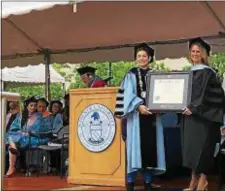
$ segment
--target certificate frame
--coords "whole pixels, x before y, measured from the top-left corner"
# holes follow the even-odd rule
[[[146,98],[145,102],[147,107],[149,108],[151,112],[156,113],[173,112],[180,113],[182,112],[184,107],[187,107],[189,103],[190,105],[191,100],[192,90],[192,73],[190,72],[150,72],[147,74],[146,81]]]

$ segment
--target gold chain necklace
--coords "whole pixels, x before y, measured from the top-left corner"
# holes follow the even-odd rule
[[[146,91],[143,91],[143,81],[142,80],[140,68],[138,68],[138,72],[139,84],[141,92],[141,97],[145,99],[146,97]]]

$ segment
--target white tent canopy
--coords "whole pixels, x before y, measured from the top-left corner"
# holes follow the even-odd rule
[[[48,9],[54,6],[55,5],[62,4],[66,4],[70,3],[68,1],[50,2],[42,2],[44,1],[36,2],[14,2],[4,1],[6,2],[2,2],[2,18],[5,18],[9,16],[10,15],[19,15],[26,14],[32,11],[33,10],[43,10]]]
[[[157,64],[164,63],[166,67],[167,67],[172,70],[181,70],[186,66],[191,66],[191,65],[187,58],[183,57],[181,58],[175,59],[171,59],[167,58],[163,60],[156,60],[156,62]]]
[[[72,4],[67,1],[62,6],[60,2],[7,2],[2,4],[3,15],[2,22],[2,67],[17,66],[40,63],[44,60],[59,63],[78,63],[103,62],[108,61],[112,62],[125,60],[129,61],[133,60],[133,47],[137,44],[144,41],[148,42],[157,51],[156,55],[157,59],[172,58],[177,58],[186,55],[188,50],[187,43],[188,39],[201,35],[212,47],[212,53],[223,52],[225,48],[224,28],[225,18],[224,10],[225,6],[225,2],[161,2],[157,1],[153,2],[137,1],[76,1]],[[140,28],[144,30],[134,30]]]
[[[1,81],[5,82],[9,82],[28,83],[45,83],[45,66],[44,64],[40,64],[38,65],[29,65],[26,67],[21,67],[7,68],[1,69]],[[65,83],[65,79],[50,65],[50,82],[55,83]]]

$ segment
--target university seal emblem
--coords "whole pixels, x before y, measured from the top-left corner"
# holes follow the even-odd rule
[[[115,134],[116,125],[115,123],[115,119],[112,112],[105,106],[100,104],[94,104],[89,106],[83,111],[79,117],[78,122],[78,136],[81,143],[84,147],[90,151],[95,152],[100,152],[104,150],[110,146],[114,138]]]

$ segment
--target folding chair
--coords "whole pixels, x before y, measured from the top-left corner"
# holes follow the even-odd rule
[[[57,136],[54,140],[49,142],[48,145],[40,145],[38,148],[41,150],[46,151],[47,155],[47,168],[48,170],[48,165],[49,159],[48,155],[50,151],[55,151],[60,150],[60,154],[61,158],[60,163],[60,178],[64,177],[63,176],[63,169],[64,155],[64,151],[68,151],[69,139],[69,126],[64,126],[54,135]]]
[[[42,139],[43,138],[52,138],[52,132],[46,132],[42,133],[34,134],[31,132],[29,132],[29,142],[28,147],[22,149],[26,151],[28,150],[28,158],[27,162],[28,162],[27,168],[27,172],[26,172],[25,176],[30,177],[31,175],[31,165],[32,163],[31,152],[37,151],[37,163],[38,161],[37,166],[37,176],[39,176],[40,166],[40,162],[39,158],[40,160],[39,146],[35,147],[32,147],[31,144],[31,138],[34,137],[38,138],[38,140]]]

